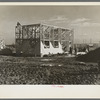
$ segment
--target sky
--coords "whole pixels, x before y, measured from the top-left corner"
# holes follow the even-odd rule
[[[28,24],[40,23],[52,25],[56,25],[55,26],[67,28],[74,29],[74,39],[75,43],[80,43],[99,42],[100,40],[100,6],[78,6],[80,5],[73,6],[69,5],[71,6],[12,6],[14,5],[10,6],[11,5],[5,6],[3,5],[2,7],[0,4],[0,38],[3,38],[6,44],[11,44],[15,42],[15,27],[17,23],[18,22],[19,22],[23,25]]]

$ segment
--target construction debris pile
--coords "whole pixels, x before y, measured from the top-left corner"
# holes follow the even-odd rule
[[[79,56],[78,58],[77,56],[77,60],[85,62],[98,62],[96,63],[100,62],[100,48],[98,48],[94,50],[87,53],[87,54]]]

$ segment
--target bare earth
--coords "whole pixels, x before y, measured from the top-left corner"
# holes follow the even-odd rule
[[[97,63],[89,63],[79,62],[73,57],[53,57],[42,57],[44,58],[36,57],[18,57],[4,56],[0,56],[0,84],[65,84],[63,85],[72,84],[92,84],[100,84],[100,72]]]

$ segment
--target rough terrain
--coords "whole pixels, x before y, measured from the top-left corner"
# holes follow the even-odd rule
[[[98,63],[87,63],[76,61],[76,58],[72,57],[68,57],[62,56],[64,57],[59,56],[55,57],[42,57],[44,58],[36,57],[20,57],[4,56],[0,56],[0,84],[35,84],[66,84],[64,85],[71,84],[100,84],[100,73],[98,65]]]

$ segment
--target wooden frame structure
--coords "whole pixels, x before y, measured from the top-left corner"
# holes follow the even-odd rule
[[[43,24],[38,24],[26,25],[22,25],[19,23],[17,23],[17,25],[15,29],[15,33],[16,39],[15,37],[16,47],[16,53],[19,54],[33,56],[41,56],[49,54],[52,54],[63,53],[67,51],[69,51],[69,45],[73,46],[74,34],[73,30],[71,30],[67,29],[54,26],[47,25]]]

